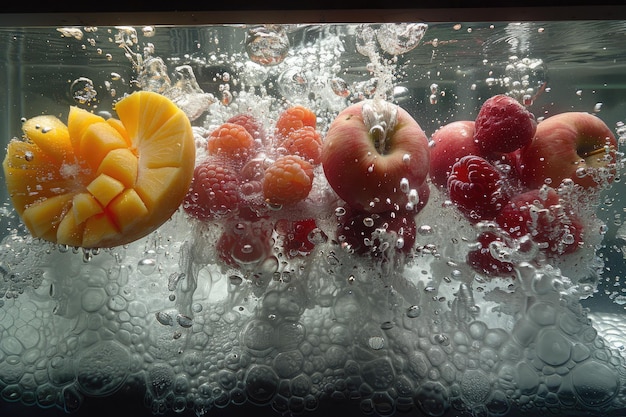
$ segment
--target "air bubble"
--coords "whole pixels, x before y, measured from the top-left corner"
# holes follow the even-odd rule
[[[368,344],[371,349],[375,350],[379,350],[383,348],[385,344],[385,339],[379,336],[373,336],[368,339]]]
[[[411,318],[415,318],[419,317],[421,313],[421,309],[420,306],[416,305],[413,305],[408,308],[406,313],[407,317]]]
[[[403,193],[408,193],[410,189],[409,180],[406,178],[402,178],[400,182],[400,188]]]
[[[432,235],[433,233],[433,228],[429,225],[420,225],[417,230],[418,234],[423,236]]]
[[[152,258],[144,258],[138,262],[137,267],[139,271],[140,272],[144,275],[150,275],[155,272],[157,264],[156,260]]]

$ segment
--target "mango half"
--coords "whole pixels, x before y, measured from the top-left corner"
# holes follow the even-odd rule
[[[154,92],[142,91],[131,94],[116,103],[115,108],[118,118],[105,119],[86,110],[75,107],[70,108],[67,125],[54,116],[44,115],[28,119],[23,125],[24,139],[11,139],[3,165],[8,193],[15,209],[33,236],[60,244],[88,248],[119,246],[132,242],[149,234],[170,218],[182,202],[191,182],[195,160],[195,143],[190,123],[184,112],[168,99]]]

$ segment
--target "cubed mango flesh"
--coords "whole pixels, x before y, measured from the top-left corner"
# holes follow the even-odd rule
[[[145,236],[169,219],[182,202],[191,182],[195,160],[195,143],[189,120],[175,104],[160,94],[151,92],[136,92],[120,100],[114,107],[119,118],[105,119],[88,111],[74,107],[70,108],[67,126],[54,116],[38,116],[28,120],[23,124],[24,140],[12,140],[9,144],[3,166],[8,191],[16,211],[34,236],[61,244],[86,247],[110,247],[126,244]]]

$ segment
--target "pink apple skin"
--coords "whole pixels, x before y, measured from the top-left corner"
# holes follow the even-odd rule
[[[586,188],[591,188],[599,186],[592,175],[579,176],[576,171],[581,168],[589,170],[605,167],[611,175],[606,179],[610,183],[615,173],[617,142],[613,133],[603,121],[596,116],[583,112],[565,112],[548,118],[539,123],[535,136],[531,144],[521,150],[519,164],[520,178],[525,185],[531,188],[541,187],[548,178],[552,187],[557,187],[563,179],[570,178],[576,183]]]
[[[372,213],[376,213],[405,207],[408,201],[407,193],[401,189],[402,180],[407,178],[410,189],[418,189],[427,176],[429,167],[429,151],[427,137],[417,122],[403,108],[397,107],[397,123],[384,139],[385,146],[380,153],[377,147],[375,136],[370,132],[362,113],[363,105],[370,100],[351,105],[342,111],[330,125],[323,144],[321,159],[325,175],[330,185],[339,197],[354,209]]]
[[[475,128],[475,121],[455,121],[441,127],[433,133],[430,143],[430,176],[433,184],[441,188],[445,188],[447,183],[447,179],[453,165],[462,157],[468,155],[480,155],[480,149],[474,140]]]

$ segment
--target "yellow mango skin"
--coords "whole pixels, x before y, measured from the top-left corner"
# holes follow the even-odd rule
[[[195,161],[195,143],[189,121],[183,112],[167,98],[152,92],[136,92],[120,100],[115,108],[119,118],[106,119],[76,107],[70,107],[67,126],[54,116],[37,116],[23,123],[24,139],[10,141],[3,164],[8,191],[16,211],[34,236],[61,244],[88,248],[117,246],[129,243],[149,234],[170,218],[182,201],[190,185]]]

